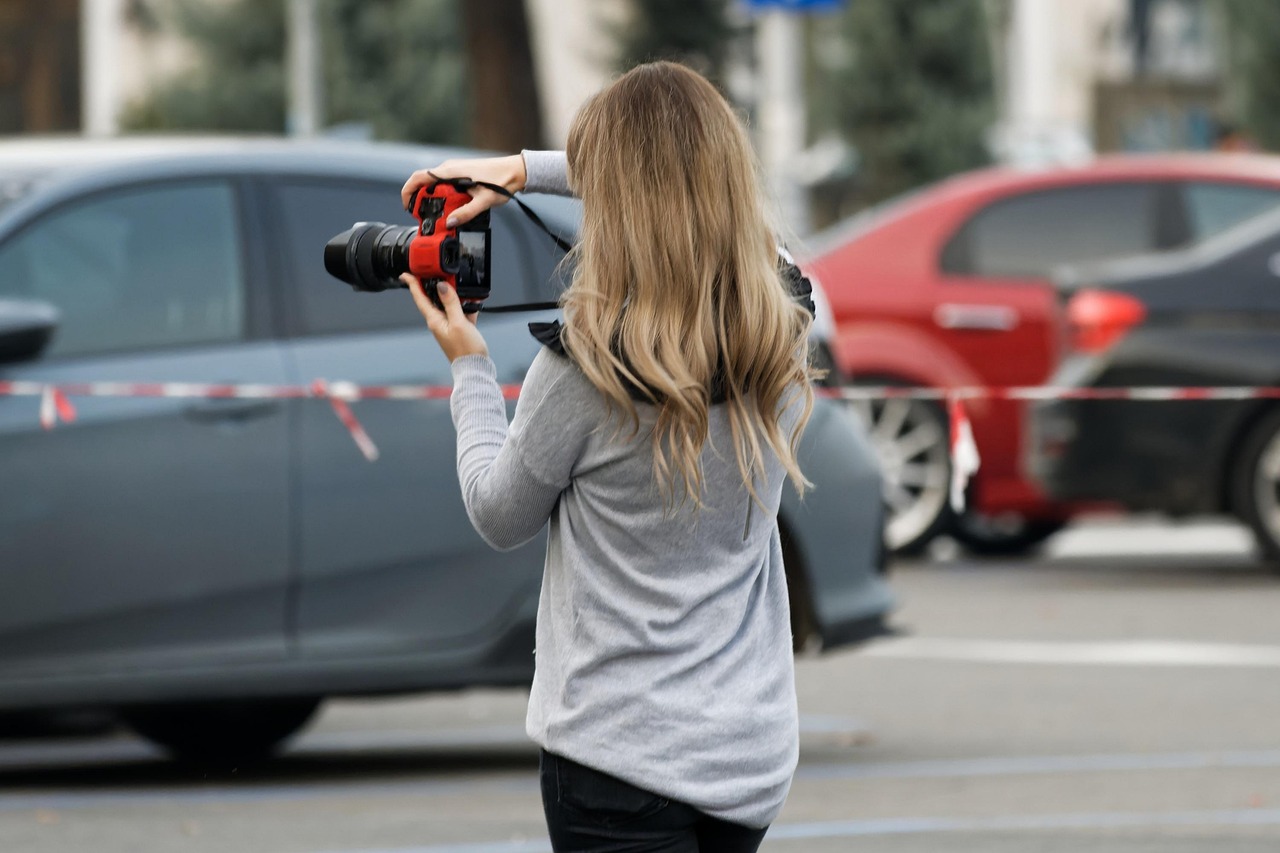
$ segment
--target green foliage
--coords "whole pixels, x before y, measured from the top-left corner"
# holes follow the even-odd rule
[[[1268,151],[1280,149],[1280,88],[1275,84],[1280,78],[1280,3],[1255,0],[1221,0],[1220,6],[1225,30],[1225,61],[1228,85],[1232,92],[1234,111],[1242,129]]]
[[[616,32],[619,50],[617,63],[619,70],[626,70],[640,63],[662,59],[679,61],[689,65],[717,82],[721,77],[733,29],[727,19],[728,0],[634,0],[631,19]]]
[[[195,0],[176,0],[161,18],[162,25],[170,27],[194,45],[199,57],[194,67],[158,87],[149,98],[128,106],[122,119],[123,127],[134,130],[186,130],[282,132],[285,120],[285,80],[283,62],[285,31],[283,1],[239,0],[225,4],[212,4]]]
[[[454,0],[329,0],[324,43],[339,48],[330,52],[326,82],[328,122],[362,121],[371,123],[378,138],[461,145],[467,141],[466,80],[461,28]]]
[[[836,131],[856,147],[859,157],[858,200],[861,205],[876,202],[914,187],[988,162],[985,135],[995,117],[994,79],[982,0],[854,0],[836,19],[818,18],[814,30],[816,60],[810,106],[814,135]]]
[[[467,135],[465,116],[465,62],[454,0],[320,0],[325,123],[367,122],[379,138],[441,143],[464,143]],[[192,44],[198,57],[194,67],[161,85],[146,99],[129,107],[123,120],[126,127],[137,130],[186,130],[284,132],[286,119],[285,10],[284,0],[238,0],[216,4],[201,0],[174,0],[162,22]]]

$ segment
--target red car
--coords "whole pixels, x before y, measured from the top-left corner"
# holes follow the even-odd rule
[[[1239,153],[1104,157],[1085,166],[1036,171],[996,168],[967,173],[878,206],[813,239],[812,266],[825,287],[837,321],[835,360],[858,383],[932,387],[1039,385],[1055,371],[1066,339],[1061,304],[1048,276],[1058,265],[1175,248],[1190,244],[1280,203],[1280,158]],[[947,503],[949,464],[943,408],[927,402],[893,400],[861,406],[882,459],[890,508],[889,543],[899,551],[919,550],[940,533],[949,532],[970,549],[982,553],[1012,553],[1033,547],[1062,526],[1077,507],[1052,503],[1022,474],[1022,404],[974,400],[968,408],[983,463],[970,492],[970,512],[953,519]]]

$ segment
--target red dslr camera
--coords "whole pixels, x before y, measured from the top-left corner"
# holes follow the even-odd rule
[[[440,307],[435,281],[445,281],[454,286],[466,310],[473,313],[490,294],[490,218],[487,210],[466,224],[453,228],[446,227],[447,219],[472,197],[465,191],[476,184],[468,179],[450,179],[429,184],[418,191],[410,210],[418,222],[417,226],[394,226],[379,222],[360,222],[329,240],[324,249],[325,268],[333,275],[360,291],[374,292],[403,287],[398,276],[407,271],[423,280],[426,293]]]
[[[461,227],[448,228],[445,224],[450,216],[472,199],[467,190],[474,182],[463,179],[438,182],[422,187],[415,197],[411,211],[419,223],[417,234],[408,245],[408,271],[426,282],[445,281],[454,286],[462,303],[479,302],[489,297],[490,289],[488,273],[490,265],[490,219],[487,210]],[[426,291],[438,304],[438,297],[433,286]]]

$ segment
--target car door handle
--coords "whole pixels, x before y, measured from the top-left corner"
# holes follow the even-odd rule
[[[282,408],[279,400],[249,399],[207,399],[187,405],[184,410],[184,414],[188,419],[198,423],[240,423],[273,415]]]
[[[956,330],[1010,331],[1018,326],[1020,319],[1017,310],[1007,306],[945,303],[937,306],[934,311],[934,323],[943,329]]]

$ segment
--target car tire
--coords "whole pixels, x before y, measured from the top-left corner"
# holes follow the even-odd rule
[[[1016,557],[1032,552],[1066,525],[1065,521],[1056,519],[1044,520],[1031,520],[1020,517],[992,518],[973,511],[969,511],[955,518],[950,534],[969,553],[980,556]]]
[[[1275,409],[1264,416],[1249,432],[1236,459],[1232,482],[1232,507],[1239,518],[1251,528],[1266,559],[1280,568],[1280,409]]]
[[[886,543],[892,552],[902,555],[922,554],[933,539],[950,528],[953,516],[949,501],[951,466],[948,422],[943,408],[935,402],[901,398],[890,399],[853,401],[849,404],[865,426],[881,465],[885,488],[885,500],[889,516],[886,523]]]
[[[150,705],[122,709],[121,716],[125,723],[138,734],[160,746],[178,761],[205,766],[228,766],[254,763],[269,758],[285,740],[306,725],[321,704],[321,699],[309,697],[268,700],[215,701]]]

